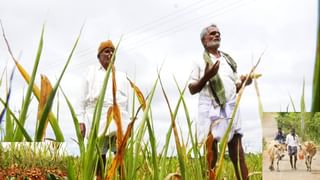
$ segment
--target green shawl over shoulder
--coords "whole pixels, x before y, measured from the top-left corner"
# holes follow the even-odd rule
[[[220,107],[224,108],[226,103],[225,91],[223,83],[218,73],[215,76],[211,77],[210,81],[209,79],[209,86],[212,94],[215,100],[219,105]],[[232,68],[233,72],[236,72],[237,68],[237,65],[235,61],[227,54],[221,51],[219,51],[224,58],[225,58],[227,62],[230,66]],[[206,63],[209,63],[209,65],[213,65],[213,63],[211,59],[208,51],[204,51],[203,56],[204,59]]]

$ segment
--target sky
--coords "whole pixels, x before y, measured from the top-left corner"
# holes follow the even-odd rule
[[[200,33],[203,28],[213,23],[217,24],[221,32],[222,41],[220,49],[232,56],[238,62],[238,74],[247,74],[263,52],[262,59],[257,69],[262,75],[258,82],[263,107],[265,112],[294,111],[290,98],[291,97],[296,110],[300,110],[300,98],[302,94],[303,81],[305,81],[305,95],[306,109],[310,111],[312,88],[313,72],[315,57],[317,10],[317,0],[311,0],[210,0],[140,0],[130,1],[120,0],[116,1],[100,0],[87,1],[81,0],[56,1],[52,0],[32,0],[28,1],[8,0],[0,0],[0,17],[13,53],[18,58],[20,63],[31,73],[43,24],[45,24],[44,45],[36,81],[39,85],[40,73],[48,76],[53,84],[61,72],[82,25],[83,29],[79,43],[61,85],[74,106],[78,106],[79,89],[84,73],[88,66],[98,62],[96,56],[99,43],[107,39],[111,39],[116,43],[122,38],[117,56],[116,66],[118,70],[126,72],[130,78],[134,80],[144,94],[148,93],[157,77],[157,71],[163,63],[161,77],[166,91],[169,97],[171,106],[175,106],[179,96],[173,77],[177,79],[182,88],[189,77],[194,61],[201,61],[203,49],[200,40]],[[253,85],[246,88],[241,101],[240,109],[244,132],[243,142],[246,151],[256,152],[261,151],[261,142],[262,132],[258,109],[258,102],[256,92]],[[159,86],[153,101],[153,111],[156,137],[160,145],[164,143],[165,135],[170,124],[169,112]],[[11,109],[18,113],[21,104],[21,100],[26,89],[26,84],[17,71],[13,80],[11,103]],[[60,101],[60,125],[65,132],[66,140],[71,141],[75,136],[72,119],[61,95]],[[0,42],[0,72],[12,70],[13,64],[2,36]],[[198,95],[191,96],[187,91],[186,98],[192,121],[196,121]],[[29,120],[26,126],[33,133],[37,103],[33,100],[29,113]],[[184,114],[180,113],[177,120],[183,134],[187,136],[187,126]],[[1,99],[5,96],[5,83],[1,83]]]

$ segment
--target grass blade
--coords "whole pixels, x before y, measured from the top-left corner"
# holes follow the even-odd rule
[[[179,135],[176,127],[175,118],[173,113],[171,109],[169,101],[163,86],[160,75],[158,72],[158,77],[162,91],[166,101],[168,108],[170,112],[171,117],[171,121],[172,129],[174,134],[176,146],[180,168],[180,172],[182,177],[182,179],[186,179],[186,167],[185,163],[186,157],[186,152],[184,152],[182,146],[180,142]],[[178,107],[177,108],[178,110]]]
[[[47,102],[45,106],[41,117],[39,121],[39,125],[36,130],[35,141],[41,141],[43,137],[43,135],[45,128],[46,119],[47,119],[51,109],[53,102],[55,96],[58,89],[59,85],[66,70],[71,60],[72,56],[79,41],[82,31],[83,27],[82,27],[78,36],[68,57],[67,61],[53,89],[52,88],[52,92],[49,96]],[[59,137],[63,139],[63,137],[61,133],[61,135],[62,137]],[[55,128],[54,126],[53,128]]]
[[[10,114],[17,125],[20,129],[22,133],[26,140],[26,141],[31,142],[32,140],[32,139],[23,126],[22,126],[17,118],[11,110],[7,105],[5,101],[4,100],[0,98],[1,103],[5,106],[7,113],[8,114]],[[13,142],[13,136],[9,137],[9,134],[7,138],[5,138],[5,141],[8,141]],[[11,133],[9,132],[10,135],[13,135],[14,132],[12,131]],[[10,118],[11,120],[11,117]],[[6,133],[7,135],[7,132]]]
[[[264,112],[262,103],[259,89],[258,84],[258,82],[256,78],[254,80],[253,78],[254,85],[256,92],[258,101],[259,113],[261,122],[263,118],[263,114]]]
[[[150,94],[146,103],[146,108],[144,111],[143,117],[142,118],[140,127],[138,131],[136,144],[135,151],[135,156],[138,157],[141,152],[141,144],[145,129],[145,125],[147,122],[148,130],[150,131],[149,115],[150,107],[151,109],[151,104],[156,88],[157,84],[159,79],[157,78],[151,90]],[[155,145],[153,134],[152,132],[151,134],[149,134],[150,141],[152,141],[151,146],[152,144],[153,151],[152,156],[153,162],[153,166],[156,167],[157,167],[155,150],[154,143]],[[153,179],[159,179],[158,174],[158,172],[155,172]],[[158,171],[158,167],[157,169],[154,169],[154,171]],[[136,173],[134,176],[135,177]]]
[[[80,153],[80,157],[84,157],[83,156],[85,150],[84,149],[84,140],[81,134],[79,123],[78,119],[73,107],[72,106],[69,100],[62,89],[60,88],[61,91],[66,101],[70,112],[72,116],[74,125],[75,127],[77,138],[79,145]]]
[[[35,79],[36,74],[42,51],[43,47],[43,39],[45,26],[43,25],[41,33],[41,35],[37,52],[36,59],[34,64],[33,69],[28,87],[27,91],[21,111],[19,118],[19,122],[20,122],[22,126],[24,126],[29,105],[31,101],[31,95],[33,86]],[[22,141],[22,134],[19,128],[17,130],[14,136],[14,140],[17,141]],[[9,51],[14,61],[17,62],[13,56],[13,55],[11,52],[8,42],[6,41]],[[5,37],[4,30],[3,32],[3,36]]]
[[[297,112],[292,98],[291,95],[289,95],[291,104],[293,108],[294,112]]]
[[[134,91],[137,97],[139,102],[142,107],[143,110],[145,110],[146,106],[146,102],[144,96],[138,87],[127,77],[127,79],[130,83],[130,84]]]
[[[128,140],[131,135],[132,130],[135,122],[135,120],[134,120],[130,122],[127,129],[122,141],[120,142],[119,147],[117,151],[117,153],[115,157],[112,161],[110,169],[108,170],[106,179],[108,180],[113,178],[115,175],[115,174],[117,167],[123,163],[123,161],[126,149],[126,145]]]
[[[5,40],[8,50],[14,62],[20,73],[28,84],[32,87],[32,91],[33,93],[36,97],[39,102],[40,95],[40,91],[38,87],[34,83],[34,77],[35,72],[30,76],[27,72],[18,62],[15,57],[14,57],[8,42],[5,35],[1,21],[0,19],[0,21],[3,33],[3,36]],[[55,135],[58,141],[64,141],[64,140],[61,129],[60,128],[54,115],[50,112],[49,116],[49,120],[53,129]],[[38,50],[36,61],[40,59],[40,52],[39,54],[40,48],[40,44],[42,49],[42,45],[43,35],[44,27],[43,25],[42,34],[39,45]],[[15,140],[16,142],[17,131],[15,131]],[[22,108],[20,109],[23,109],[25,103],[22,103]],[[35,62],[36,67],[37,66],[37,62]]]
[[[40,97],[38,106],[38,110],[37,119],[39,123],[42,113],[44,109],[45,104],[47,103],[48,97],[52,91],[52,86],[49,80],[45,75],[41,75],[41,84]],[[42,142],[45,137],[47,127],[48,123],[48,119],[45,119],[45,125],[44,130],[42,136],[43,137]]]
[[[318,8],[318,21],[317,34],[316,57],[315,61],[313,82],[312,99],[312,106],[311,111],[314,112],[320,112],[320,12]]]
[[[122,123],[121,114],[119,106],[117,102],[116,95],[117,90],[115,68],[113,64],[112,67],[112,84],[113,104],[113,109],[112,107],[113,113],[112,112],[113,118],[117,127],[117,145],[118,149],[119,149],[121,142],[123,138]]]
[[[304,131],[305,121],[304,123],[305,119],[305,111],[306,113],[305,102],[304,94],[305,90],[305,79],[303,79],[302,95],[301,96],[300,103],[301,119],[301,132],[302,140],[305,141],[305,135]]]
[[[187,107],[187,105],[185,101],[184,96],[183,96],[188,84],[188,81],[186,82],[184,87],[182,91],[181,90],[176,79],[177,78],[174,78],[177,88],[179,91],[181,100],[182,100],[183,105],[187,122],[188,128],[189,136],[191,139],[193,154],[194,154],[195,164],[194,164],[196,168],[196,179],[202,179],[201,168],[201,164],[199,155],[198,146],[192,132],[190,116],[189,111]]]
[[[231,116],[231,120],[230,121],[227,129],[224,135],[221,140],[219,148],[220,150],[221,155],[218,161],[218,166],[216,172],[215,171],[217,180],[218,179],[221,179],[223,166],[224,162],[224,156],[223,156],[225,152],[228,140],[229,135],[231,131],[232,126],[237,110],[243,93],[245,88],[245,85],[248,79],[248,77],[247,77],[239,91],[238,95],[237,96],[236,103]],[[249,74],[249,76],[251,76],[259,64],[261,60],[262,54],[259,59],[255,65],[252,68]]]
[[[5,113],[6,115],[6,126],[5,124],[6,129],[6,133],[4,139],[6,141],[12,141],[12,140],[14,133],[14,124],[10,116],[10,113],[7,112],[10,111],[6,109],[9,107],[9,103],[12,87],[12,81],[15,68],[14,70],[13,68],[13,72],[12,70],[9,81],[9,88],[6,96],[6,100],[4,106],[5,106],[2,112],[1,111],[0,120],[0,125]]]
[[[68,162],[68,168],[67,166],[68,170],[68,175],[67,173],[68,180],[76,180],[77,178],[76,179],[76,174],[74,166],[74,164],[73,164],[71,159],[69,159]]]

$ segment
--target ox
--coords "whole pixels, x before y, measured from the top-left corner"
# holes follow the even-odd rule
[[[302,147],[302,151],[305,157],[305,162],[307,169],[307,171],[311,171],[312,158],[315,156],[317,150],[316,149],[316,145],[311,141],[307,141],[303,143]]]
[[[270,167],[269,165],[269,170],[272,171],[274,170],[274,163],[276,160],[277,166],[277,171],[279,171],[279,162],[284,156],[284,152],[286,148],[285,144],[281,144],[276,141],[271,141],[269,144],[267,151],[269,158],[271,162]]]

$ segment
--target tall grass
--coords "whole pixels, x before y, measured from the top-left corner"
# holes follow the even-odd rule
[[[80,162],[75,158],[71,157],[66,154],[66,149],[60,147],[61,144],[51,143],[25,143],[3,143],[0,147],[0,179],[22,179],[27,177],[33,179],[39,179],[43,178],[46,179],[50,174],[55,177],[54,179],[62,179],[67,173],[67,163],[65,162],[71,161],[75,166]]]
[[[14,135],[7,141],[13,141],[18,142],[23,140],[23,134],[25,135],[24,125],[26,120],[26,116],[31,100],[31,92],[34,92],[33,93],[39,102],[40,96],[40,91],[39,89],[34,83],[35,78],[42,50],[44,37],[43,39],[44,31],[44,26],[43,26],[41,35],[39,45],[37,52],[36,59],[34,63],[34,65],[31,77],[30,76],[27,72],[17,60],[14,56],[9,45],[9,43],[5,35],[5,32],[1,20],[0,23],[2,28],[3,36],[7,46],[9,52],[17,68],[22,76],[28,84],[28,87],[26,95],[23,100],[20,116],[19,114],[19,120],[18,120],[21,126],[17,126],[12,132]],[[56,136],[56,140],[62,142],[60,141],[65,141],[61,130],[54,115],[50,112],[48,117],[51,125]],[[8,107],[8,111],[9,113],[9,109]],[[50,102],[47,103],[50,104]],[[37,132],[37,127],[36,130]]]
[[[102,166],[103,172],[103,179],[168,179],[172,177],[183,179],[208,179],[208,166],[205,160],[204,155],[201,151],[206,152],[203,145],[199,144],[192,127],[192,123],[189,112],[188,103],[184,98],[184,94],[187,86],[187,81],[182,88],[178,84],[178,82],[174,79],[179,97],[174,107],[171,107],[171,101],[168,97],[165,89],[165,85],[161,80],[161,69],[158,74],[148,95],[149,96],[145,96],[137,85],[129,79],[128,80],[134,93],[131,120],[125,132],[122,132],[120,111],[116,99],[116,73],[114,65],[118,48],[121,41],[118,43],[112,56],[110,65],[106,71],[103,84],[95,108],[87,144],[85,143],[80,131],[78,118],[72,104],[60,85],[63,76],[70,62],[81,35],[81,30],[75,42],[57,81],[52,88],[45,89],[46,85],[40,88],[34,83],[37,72],[37,69],[40,59],[44,41],[44,26],[43,26],[36,58],[31,76],[27,72],[18,62],[14,57],[10,49],[8,41],[6,39],[8,49],[17,68],[28,84],[28,88],[25,96],[23,100],[21,112],[17,118],[8,105],[8,100],[1,99],[2,104],[4,105],[7,116],[6,121],[12,123],[5,132],[8,137],[7,141],[19,142],[24,141],[43,141],[46,133],[46,125],[49,121],[54,131],[56,138],[54,141],[64,141],[64,137],[56,118],[53,112],[51,112],[52,105],[59,88],[68,106],[76,133],[80,154],[76,163],[72,160],[65,160],[68,179],[81,179],[86,180],[95,178],[95,172],[98,166]],[[160,153],[157,152],[157,137],[154,129],[152,107],[153,99],[159,83],[166,103],[170,117],[171,123],[166,135],[166,141]],[[100,147],[104,137],[98,137],[98,130],[101,118],[107,116],[107,122],[115,121],[117,125],[117,151],[115,155],[109,154],[106,166],[98,164],[98,160],[101,156]],[[37,121],[34,140],[32,139],[24,127],[27,119],[26,117],[33,94],[39,102],[39,120]],[[231,169],[230,171],[230,162],[224,155],[226,147],[228,132],[221,142],[220,149],[221,155],[219,160],[218,169],[215,174],[215,179],[221,179],[225,177],[232,179],[236,177]],[[191,147],[182,138],[182,134],[179,130],[176,122],[177,116],[179,110],[184,112],[185,116],[185,122],[188,126],[188,134],[187,138],[191,143]],[[108,114],[102,114],[102,111],[105,94],[109,81],[112,81],[113,91],[113,104],[108,110]],[[247,159],[250,173],[251,172],[261,172],[261,155],[248,155]],[[176,156],[169,152],[169,144],[172,139],[175,144]],[[251,179],[261,179],[261,174],[255,173]],[[135,126],[136,119],[140,115],[140,125]],[[237,102],[238,106],[244,86],[242,87]],[[135,97],[137,100],[138,107],[136,110]],[[14,135],[13,138],[9,138],[10,133]],[[257,65],[250,72],[251,75]],[[107,131],[108,127],[107,125],[104,130]],[[3,30],[3,35],[6,40],[5,35]]]

